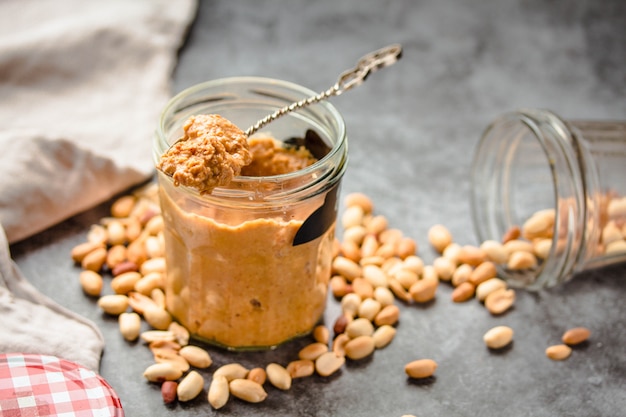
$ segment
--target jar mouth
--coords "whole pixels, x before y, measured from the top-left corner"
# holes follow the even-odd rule
[[[480,242],[491,240],[501,241],[506,231],[513,226],[522,227],[523,223],[536,212],[543,209],[555,209],[555,215],[550,252],[534,269],[513,270],[505,265],[498,265],[499,274],[513,286],[534,290],[552,286],[570,279],[576,269],[588,229],[585,199],[590,183],[581,173],[581,164],[588,160],[576,137],[562,119],[549,111],[533,109],[521,109],[502,116],[488,126],[476,148],[471,171],[471,209],[475,232]]]
[[[185,89],[172,98],[161,113],[155,139],[153,158],[156,165],[162,155],[178,137],[173,131],[182,130],[182,124],[191,115],[207,111],[220,114],[229,119],[228,112],[248,112],[253,109],[257,116],[245,118],[240,121],[231,120],[241,128],[245,129],[261,118],[291,103],[316,95],[311,89],[290,82],[261,77],[228,77],[204,82]],[[267,176],[236,176],[228,186],[215,188],[210,194],[200,194],[195,188],[179,186],[185,192],[203,199],[238,199],[250,201],[262,200],[266,201],[279,200],[288,196],[297,195],[305,189],[310,196],[311,184],[330,180],[329,186],[333,185],[345,172],[347,165],[347,143],[345,122],[337,109],[329,102],[323,101],[288,114],[269,124],[268,128],[289,117],[295,124],[306,125],[313,124],[327,143],[329,149],[327,153],[312,164],[300,170],[282,174]],[[171,178],[157,170],[160,179],[173,182]],[[270,129],[260,129],[261,135]]]

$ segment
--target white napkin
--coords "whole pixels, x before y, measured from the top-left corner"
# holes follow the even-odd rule
[[[195,14],[196,0],[106,0],[1,0],[0,6],[0,165],[3,170],[0,182],[0,218],[10,243],[18,241],[76,214],[149,177],[153,172],[151,152],[152,138],[160,112],[170,96],[170,80],[185,30]]]
[[[106,0],[1,0],[0,6],[0,199],[0,352],[16,351],[49,354],[76,360],[92,369],[97,369],[103,342],[99,331],[91,324],[39,294],[23,277],[9,256],[8,244],[28,237],[97,204],[126,189],[149,178],[154,172],[151,152],[152,138],[160,113],[170,96],[171,77],[185,33],[196,12],[197,0]]]

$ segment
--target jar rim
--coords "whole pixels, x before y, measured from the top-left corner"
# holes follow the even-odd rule
[[[233,178],[229,187],[216,187],[211,194],[201,194],[195,189],[190,187],[178,186],[186,192],[206,199],[236,197],[242,193],[241,188],[251,187],[262,182],[281,184],[300,178],[315,177],[317,181],[324,179],[329,175],[340,178],[346,170],[347,160],[347,138],[345,122],[337,108],[327,100],[312,104],[308,107],[321,109],[333,123],[333,128],[336,132],[338,140],[334,141],[328,153],[312,164],[302,169],[287,173],[268,176],[250,176],[240,175]],[[168,141],[167,132],[167,120],[178,111],[183,110],[189,106],[180,106],[190,97],[203,91],[209,91],[214,88],[226,85],[252,86],[257,84],[261,87],[279,87],[290,93],[295,93],[301,100],[318,94],[308,88],[289,81],[257,76],[235,76],[210,80],[193,85],[181,91],[170,99],[160,114],[154,149],[154,163],[158,162],[159,158],[171,145]],[[288,194],[298,193],[304,187],[311,187],[309,182],[302,187],[296,188],[284,193],[275,193],[268,199],[276,199]],[[278,92],[261,91],[262,95],[274,98],[281,98]],[[316,175],[321,168],[330,165],[331,169],[321,176]],[[170,177],[158,171],[159,175],[173,181]],[[285,100],[286,104],[290,104],[289,100]],[[333,162],[338,159],[337,163]]]

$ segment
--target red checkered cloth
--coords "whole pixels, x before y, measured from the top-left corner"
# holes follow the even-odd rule
[[[108,383],[96,373],[72,362],[52,356],[14,353],[16,354],[0,354],[0,416],[5,417],[41,416],[80,417],[123,417],[124,413],[120,400]]]

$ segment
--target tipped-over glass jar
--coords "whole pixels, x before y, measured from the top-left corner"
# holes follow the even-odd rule
[[[535,289],[550,287],[567,281],[580,271],[626,261],[626,122],[592,121],[567,121],[549,111],[537,109],[525,109],[503,115],[493,122],[485,131],[476,149],[471,171],[471,207],[475,230],[480,241],[492,240],[501,241],[507,233],[520,234],[520,239],[528,241],[533,257],[521,256],[514,262],[499,264],[499,274],[513,286]]]
[[[175,319],[187,328],[196,338],[231,349],[263,348],[272,347],[310,332],[322,316],[325,306],[330,275],[339,186],[347,164],[347,142],[344,122],[338,111],[329,102],[321,102],[285,116],[271,123],[263,130],[289,148],[305,146],[317,158],[317,162],[293,172],[264,176],[237,176],[229,185],[215,188],[210,194],[200,194],[197,190],[175,185],[171,177],[159,172],[158,177],[163,218],[167,268],[166,281],[166,304]],[[207,82],[187,89],[172,99],[161,116],[154,147],[154,162],[182,135],[182,126],[191,115],[219,114],[244,129],[281,107],[316,94],[308,89],[283,81],[252,77],[236,77]]]

